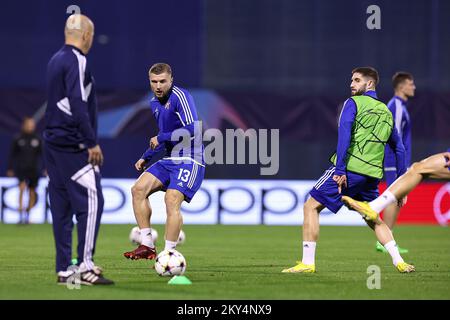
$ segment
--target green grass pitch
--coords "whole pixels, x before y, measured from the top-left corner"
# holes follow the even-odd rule
[[[416,265],[417,272],[412,274],[400,274],[394,268],[388,254],[375,252],[375,236],[368,227],[348,227],[322,226],[316,254],[317,274],[281,274],[282,269],[293,265],[301,256],[301,232],[299,227],[287,226],[237,226],[207,225],[201,226],[187,225],[183,227],[187,237],[186,243],[178,248],[187,259],[187,275],[194,283],[189,286],[177,286],[167,285],[169,278],[159,277],[151,267],[154,262],[146,261],[130,261],[121,256],[123,252],[133,248],[127,237],[132,225],[102,225],[97,246],[96,263],[104,268],[105,274],[116,282],[113,287],[82,287],[78,290],[56,285],[56,277],[54,271],[54,246],[51,225],[32,225],[28,226],[0,225],[1,254],[0,259],[0,299],[242,299],[450,299],[450,229],[436,226],[398,226],[395,233],[399,245],[410,249],[410,253],[404,255],[405,260]],[[372,264],[381,268],[381,289],[367,289],[367,269]],[[160,236],[157,245],[161,250],[164,226],[155,226]]]

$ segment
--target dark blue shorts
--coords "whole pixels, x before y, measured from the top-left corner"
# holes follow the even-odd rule
[[[171,159],[167,159],[163,158],[155,163],[146,170],[160,180],[163,185],[163,191],[170,189],[176,189],[185,195],[185,201],[190,202],[195,194],[199,189],[204,178],[205,170],[205,166],[197,161],[185,159],[180,161],[175,161]]]
[[[342,195],[346,195],[360,201],[371,201],[378,197],[379,194],[378,187],[380,180],[372,177],[365,176],[351,172],[347,172],[347,187],[342,190],[342,194],[339,195],[337,183],[332,179],[335,171],[335,166],[331,166],[319,179],[313,188],[310,192],[311,196],[335,214],[343,205],[341,198]]]

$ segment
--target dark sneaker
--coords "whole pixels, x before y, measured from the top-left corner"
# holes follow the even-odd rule
[[[155,259],[157,255],[156,250],[156,248],[151,248],[147,246],[143,245],[139,245],[135,250],[127,252],[124,253],[124,256],[128,259],[136,260],[141,259],[151,259],[149,260]]]
[[[102,273],[98,273],[93,270],[88,270],[90,271],[86,271],[79,274],[80,278],[81,284],[86,285],[110,285],[114,284],[114,282],[104,277],[103,277]]]

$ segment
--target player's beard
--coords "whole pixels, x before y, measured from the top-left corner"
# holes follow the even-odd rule
[[[364,87],[363,87],[359,90],[352,94],[352,96],[356,96],[363,95],[367,90],[366,91],[367,87],[365,84]]]
[[[161,97],[157,97],[160,102],[164,104],[167,102],[169,96],[170,88],[167,91],[163,92],[163,93]]]

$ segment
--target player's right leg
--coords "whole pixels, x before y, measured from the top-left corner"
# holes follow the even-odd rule
[[[69,196],[65,187],[57,166],[57,162],[52,151],[46,147],[44,152],[46,168],[49,178],[49,183],[48,187],[51,213],[52,217],[52,224],[56,250],[56,262],[57,284],[65,284],[74,273],[75,272],[67,269],[71,265],[72,243],[72,231],[73,227],[72,212],[70,204]]]
[[[150,230],[151,226],[150,221],[152,212],[148,197],[153,193],[157,191],[162,190],[164,186],[161,180],[166,180],[160,175],[164,174],[164,168],[157,162],[139,177],[136,181],[131,190],[132,194],[132,200],[135,217],[141,233],[141,244],[134,250],[123,253],[127,259],[137,260],[140,259],[154,259],[156,256],[156,250]]]
[[[73,227],[72,212],[67,192],[63,187],[56,185],[52,181],[52,176],[49,169],[47,168],[50,179],[49,185],[48,187],[53,231],[56,249],[56,272],[58,276],[57,279],[58,284],[66,284],[70,276],[72,276],[74,272],[69,270],[69,266],[71,265],[72,245],[72,231]]]
[[[143,172],[140,176],[136,181],[131,189],[132,197],[132,203],[135,217],[138,225],[140,229],[145,228],[150,228],[150,221],[152,212],[148,197],[153,193],[162,189],[163,185],[161,181],[153,174],[148,172]]]
[[[311,273],[315,272],[315,251],[319,233],[319,213],[326,207],[335,213],[340,209],[341,205],[337,184],[332,178],[334,173],[335,167],[331,166],[321,177],[310,192],[311,197],[305,202],[304,207],[303,236],[303,252],[302,261],[297,261],[297,265],[283,270],[282,273]]]
[[[325,208],[322,204],[312,197],[311,197],[304,203],[304,211],[303,234],[303,256],[301,261],[297,261],[297,265],[293,266],[293,267],[282,270],[283,273],[315,273],[315,249],[319,234],[319,213]]]

